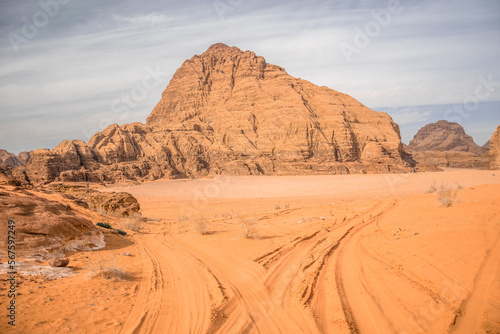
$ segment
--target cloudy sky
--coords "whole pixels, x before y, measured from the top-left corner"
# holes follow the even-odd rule
[[[0,5],[0,147],[15,153],[42,147],[53,148],[64,139],[89,139],[91,135],[112,123],[144,122],[177,68],[187,59],[202,53],[212,44],[220,42],[262,55],[268,62],[282,66],[292,75],[349,94],[372,109],[388,112],[401,127],[403,141],[407,143],[421,126],[442,119],[459,122],[480,146],[484,144],[500,122],[500,1],[496,0],[403,0],[399,1],[337,0],[324,1],[308,0],[181,0],[177,1],[85,0],[1,0]],[[131,102],[126,100],[152,72],[156,81],[149,82],[147,91]]]

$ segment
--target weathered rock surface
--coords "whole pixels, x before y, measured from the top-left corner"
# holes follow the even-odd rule
[[[43,257],[53,257],[53,254],[60,254],[65,251],[87,250],[99,248],[104,246],[104,238],[102,234],[94,224],[66,205],[34,195],[23,190],[8,190],[0,188],[0,219],[3,223],[0,228],[0,255],[6,256],[9,228],[7,222],[12,219],[15,221],[16,241],[16,253],[18,257],[28,257],[37,254]]]
[[[13,178],[12,172],[9,168],[0,167],[0,185],[20,186],[21,185],[21,181],[20,181],[14,177]]]
[[[140,209],[140,205],[135,197],[128,193],[124,192],[102,192],[88,188],[65,185],[52,184],[49,189],[64,194],[64,197],[70,199],[76,204],[85,208],[88,208],[102,214],[108,214],[120,217],[128,217],[139,213]]]
[[[490,140],[490,149],[489,153],[490,159],[490,168],[493,169],[500,169],[500,124],[492,136]]]
[[[405,160],[398,127],[387,114],[371,110],[348,95],[292,77],[281,67],[269,64],[261,57],[250,51],[243,52],[237,48],[216,43],[201,55],[187,60],[177,71],[145,124],[135,123],[119,126],[115,124],[96,134],[86,143],[79,141],[64,141],[53,150],[35,150],[25,168],[27,178],[33,183],[42,183],[56,180],[98,182],[132,180],[152,180],[160,178],[197,177],[221,174],[239,175],[280,174],[327,174],[350,173],[402,172],[413,171],[412,165]]]
[[[419,164],[430,164],[439,167],[467,168],[480,169],[487,169],[489,166],[489,158],[487,154],[479,155],[470,152],[450,151],[410,151],[414,160]]]
[[[428,124],[419,130],[407,147],[416,151],[452,151],[469,152],[478,155],[485,153],[485,149],[479,146],[474,142],[472,137],[466,134],[462,126],[457,123],[441,120],[437,122]]]
[[[65,267],[69,264],[70,260],[67,258],[54,258],[49,261],[49,265],[53,266],[54,267]]]
[[[470,168],[479,168],[484,169],[489,167],[489,157],[485,148],[479,146],[473,141],[472,137],[466,134],[462,126],[456,123],[441,120],[435,123],[429,124],[420,129],[409,144],[407,149],[417,163],[422,164],[432,164],[441,167]]]
[[[6,151],[7,150],[0,149],[0,166],[7,167],[16,167],[21,166],[25,164],[29,158],[29,153],[25,152],[21,152],[18,157],[14,154]]]

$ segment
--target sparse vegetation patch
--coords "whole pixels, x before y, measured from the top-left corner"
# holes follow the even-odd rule
[[[428,193],[435,193],[438,199],[442,206],[449,207],[457,201],[458,192],[463,188],[460,185],[454,186],[448,184],[440,183],[439,184],[434,181],[431,185],[427,192]]]

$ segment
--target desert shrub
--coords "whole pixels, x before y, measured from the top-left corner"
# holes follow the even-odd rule
[[[240,227],[242,228],[244,237],[249,239],[254,238],[258,238],[258,235],[256,229],[256,224],[257,222],[255,218],[250,218],[250,219],[239,216],[241,222]]]
[[[280,210],[281,208],[282,207],[278,204],[276,205],[275,205],[274,209],[276,210]]]
[[[108,261],[103,260],[105,259],[100,259],[89,264],[87,267],[91,272],[91,277],[94,278],[99,278],[99,277],[107,279],[122,280],[129,280],[133,277],[129,274],[122,268],[116,265],[115,264],[112,258]]]
[[[454,187],[448,184],[441,183],[437,185],[434,181],[429,188],[428,193],[435,193],[439,201],[443,206],[448,207],[452,205],[456,201],[459,191],[463,187],[459,186]]]
[[[429,189],[425,192],[428,193],[433,193],[437,192],[438,188],[438,186],[436,182],[437,181],[433,181],[433,182],[429,187]]]
[[[123,236],[127,235],[127,233],[119,229],[115,229],[115,230],[118,234]]]
[[[194,230],[203,235],[207,235],[211,233],[209,230],[208,225],[204,218],[200,216],[195,218],[193,223],[191,224]]]
[[[97,222],[99,223],[95,224],[100,227],[108,229],[112,229],[111,225],[108,223]]]

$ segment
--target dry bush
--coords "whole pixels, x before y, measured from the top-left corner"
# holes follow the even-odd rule
[[[442,205],[446,207],[450,207],[456,201],[459,190],[463,188],[458,185],[456,187],[450,186],[452,185],[442,183],[438,184],[434,181],[427,192],[430,193],[436,193],[438,199]]]
[[[105,259],[100,259],[89,264],[87,268],[92,272],[91,277],[96,278],[101,277],[101,278],[117,280],[129,280],[133,278],[120,267],[114,264],[113,257],[108,261],[103,260]]]
[[[203,235],[207,235],[211,233],[209,230],[207,222],[205,221],[203,217],[196,217],[195,220],[192,225],[195,230],[199,233]]]
[[[243,218],[241,215],[239,216],[241,223],[240,225],[243,230],[243,235],[247,238],[251,239],[252,238],[258,238],[258,235],[256,229],[256,224],[257,222],[255,218]]]
[[[428,193],[433,193],[437,192],[438,188],[438,186],[436,182],[437,181],[433,181],[433,182],[429,187],[429,189],[425,192]]]
[[[141,218],[135,217],[132,218],[124,219],[119,222],[119,224],[120,228],[125,229],[131,230],[137,232],[141,232],[143,228],[141,225],[143,221],[142,216]]]

